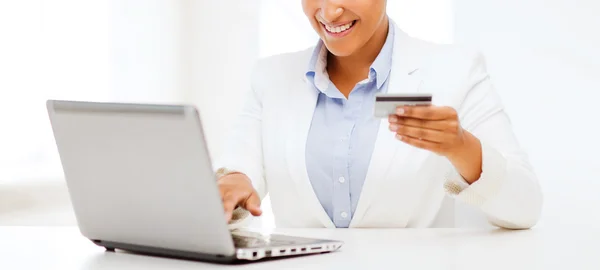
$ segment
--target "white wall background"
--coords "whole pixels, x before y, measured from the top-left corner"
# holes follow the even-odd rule
[[[50,98],[101,99],[106,97],[105,89],[109,89],[108,81],[109,63],[108,37],[109,31],[106,19],[108,8],[106,1],[48,0],[24,0],[18,1],[0,0],[0,124],[0,183],[24,179],[57,178],[61,173],[45,111],[45,99]]]
[[[546,225],[557,224],[598,224],[600,217],[599,177],[600,173],[600,132],[598,106],[600,93],[600,2],[595,0],[455,0],[456,42],[473,44],[480,47],[487,56],[489,69],[506,105],[521,143],[528,150],[543,187],[546,199],[542,222]]]
[[[221,1],[175,0],[0,0],[0,121],[3,125],[0,134],[0,224],[74,224],[64,182],[49,179],[59,179],[61,173],[43,105],[45,98],[81,99],[136,102],[193,103],[199,107],[212,154],[216,155],[220,152],[222,134],[241,103],[239,93],[248,87],[250,70],[257,57],[302,49],[315,43],[316,38],[302,13],[299,1],[262,0],[258,1],[235,0]],[[600,130],[595,124],[595,102],[600,96],[600,35],[599,2],[592,0],[502,0],[390,0],[388,6],[391,17],[411,35],[434,41],[468,43],[481,47],[488,59],[489,68],[511,115],[517,135],[530,154],[547,196],[543,224],[580,223],[600,222],[597,176],[600,172],[600,163],[595,158],[600,148],[598,141]],[[272,226],[272,217],[267,213],[262,225]]]
[[[130,102],[176,103],[182,101],[189,87],[186,83],[185,71],[186,51],[182,50],[187,36],[183,28],[185,24],[184,18],[186,10],[182,6],[182,1],[154,0],[112,0],[107,2],[108,10],[104,21],[109,27],[109,34],[106,38],[108,44],[110,76],[107,78],[110,84],[105,90],[107,94],[107,101]]]

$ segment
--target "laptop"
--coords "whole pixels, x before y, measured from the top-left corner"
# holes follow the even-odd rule
[[[78,226],[82,234],[94,243],[111,251],[118,249],[137,253],[222,263],[231,263],[272,258],[331,252],[340,248],[343,243],[339,241],[247,232],[230,231],[227,223],[198,112],[193,106],[176,105],[105,103],[56,100],[48,100],[47,105],[49,116]]]

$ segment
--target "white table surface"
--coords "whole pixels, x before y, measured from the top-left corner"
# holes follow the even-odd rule
[[[128,269],[134,270],[171,269],[434,269],[525,269],[600,269],[600,228],[543,228],[524,231],[491,230],[483,229],[302,229],[283,229],[276,232],[300,236],[329,238],[345,241],[345,245],[335,253],[231,266],[147,256],[120,252],[115,253],[105,252],[103,248],[96,246],[80,235],[76,227],[0,227],[0,269],[58,269],[62,270],[75,269],[111,270]]]

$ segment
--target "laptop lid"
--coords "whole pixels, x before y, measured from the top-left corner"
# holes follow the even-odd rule
[[[47,106],[64,173],[79,227],[83,235],[90,239],[202,253],[230,256],[236,252],[225,219],[221,201],[197,110],[190,106],[153,105],[81,102],[49,100]]]

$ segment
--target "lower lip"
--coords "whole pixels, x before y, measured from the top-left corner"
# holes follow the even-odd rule
[[[347,36],[353,30],[357,23],[357,21],[355,21],[350,28],[342,32],[338,33],[329,32],[325,27],[325,25],[321,24],[322,27],[325,33],[327,33],[328,36],[335,38],[341,38]]]

